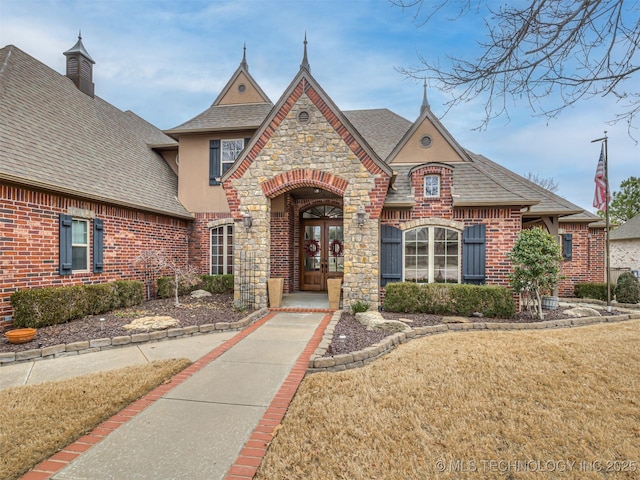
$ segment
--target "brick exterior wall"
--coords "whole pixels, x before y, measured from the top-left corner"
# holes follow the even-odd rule
[[[0,238],[0,321],[11,315],[10,295],[18,289],[24,289],[66,285],[103,283],[118,280],[144,280],[144,271],[134,267],[134,259],[145,250],[164,250],[172,253],[180,263],[186,264],[188,227],[186,221],[169,217],[51,194],[29,190],[0,183],[0,223],[2,230]],[[59,214],[81,211],[104,220],[104,272],[99,274],[90,272],[59,276]]]
[[[194,213],[195,219],[189,226],[189,237],[188,252],[189,264],[201,274],[209,274],[211,261],[210,234],[211,228],[231,223],[234,223],[229,212],[221,212],[215,213],[211,212],[209,213]],[[234,227],[234,239],[235,237],[235,230],[242,222],[235,222]]]
[[[561,224],[562,233],[569,233],[573,235],[572,242],[572,260],[562,261],[562,274],[565,278],[560,282],[558,290],[561,297],[574,297],[574,284],[588,282],[606,282],[605,261],[605,239],[604,230],[589,228],[587,224],[573,223],[575,224]]]

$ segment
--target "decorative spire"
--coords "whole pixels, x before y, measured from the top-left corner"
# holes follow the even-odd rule
[[[242,66],[247,72],[249,69],[246,59],[246,42],[244,43],[243,52],[243,56],[241,64],[241,68]]]
[[[423,89],[424,87],[423,99],[420,111],[421,115],[425,110],[430,108],[430,106],[427,97],[427,86],[426,77],[424,80],[424,84]]]
[[[306,33],[305,31],[304,44],[304,53],[302,63],[300,67],[306,69],[310,74],[310,67],[307,56],[307,40]]]

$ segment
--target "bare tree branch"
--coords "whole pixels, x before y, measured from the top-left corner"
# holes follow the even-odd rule
[[[488,0],[441,0],[433,5],[423,0],[390,0],[392,4],[414,12],[414,22],[421,27],[444,11],[453,10],[458,18],[469,13],[487,12],[484,19],[486,33],[483,41],[477,43],[482,50],[478,58],[461,58],[448,56],[444,64],[420,58],[421,66],[399,70],[410,77],[433,80],[440,89],[451,94],[452,98],[446,105],[447,110],[481,96],[485,102],[485,116],[479,128],[483,128],[495,117],[507,115],[512,102],[526,101],[535,114],[555,119],[564,109],[581,101],[596,97],[613,96],[619,104],[619,111],[611,122],[626,121],[630,135],[635,128],[640,110],[640,89],[638,81],[633,81],[640,70],[638,50],[640,43],[640,3],[636,0],[532,0],[526,5],[505,3],[495,9]],[[560,99],[554,104],[549,103],[555,94]]]

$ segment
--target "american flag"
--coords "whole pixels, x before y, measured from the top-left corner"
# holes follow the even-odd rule
[[[606,191],[606,182],[604,162],[604,145],[603,143],[600,155],[594,180],[595,182],[595,190],[593,202],[594,207],[601,211],[606,211],[607,206]]]

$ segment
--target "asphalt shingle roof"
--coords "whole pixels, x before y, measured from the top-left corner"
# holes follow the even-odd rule
[[[272,103],[261,103],[257,104],[212,105],[208,109],[186,122],[165,132],[171,135],[201,131],[245,130],[255,129],[260,126],[273,107]]]
[[[610,236],[610,240],[619,240],[640,239],[640,215],[636,215],[636,216],[628,220],[623,224],[611,231]]]
[[[356,110],[343,112],[349,121],[359,132],[371,147],[382,160],[386,159],[394,148],[399,142],[412,124],[406,119],[387,109],[372,109],[370,110]]]
[[[147,144],[175,144],[174,140],[131,112],[123,112],[98,97],[93,98],[79,91],[71,80],[43,64],[14,46],[10,45],[0,49],[0,178],[42,187],[107,202],[180,217],[192,217],[177,199],[177,177],[161,156],[150,148]]]

